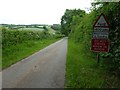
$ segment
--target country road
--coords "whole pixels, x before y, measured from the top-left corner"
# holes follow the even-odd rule
[[[28,57],[17,63],[6,69],[2,71],[2,88],[64,88],[65,78],[66,59],[67,49],[67,37],[58,41],[43,49]]]

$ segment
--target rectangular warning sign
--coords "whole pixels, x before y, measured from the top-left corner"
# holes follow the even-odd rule
[[[109,41],[106,39],[92,39],[92,43],[91,41],[92,45],[91,50],[97,52],[108,52],[109,50]]]

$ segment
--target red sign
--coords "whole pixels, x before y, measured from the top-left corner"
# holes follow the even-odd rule
[[[109,41],[106,39],[92,39],[92,43],[91,41],[92,45],[91,50],[97,52],[108,52],[109,50]]]

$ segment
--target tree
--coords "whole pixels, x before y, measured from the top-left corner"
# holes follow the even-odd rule
[[[60,31],[61,29],[61,25],[59,24],[54,24],[50,27],[53,29],[57,31]]]
[[[43,26],[43,28],[46,32],[48,30],[46,26]]]
[[[85,15],[85,11],[83,10],[77,9],[79,10],[74,9],[72,10],[66,9],[65,13],[64,14],[61,19],[61,33],[66,35],[67,37],[68,35],[71,31],[71,26],[73,22],[73,18],[78,17],[83,17]]]

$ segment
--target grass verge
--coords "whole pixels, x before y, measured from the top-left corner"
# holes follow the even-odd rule
[[[85,51],[84,51],[83,47],[84,47],[83,45],[79,43],[79,44],[74,43],[73,41],[69,39],[68,44],[68,52],[66,66],[66,80],[65,87],[70,88],[117,88],[115,87],[120,88],[120,80],[115,76],[109,73],[108,72],[105,66],[104,64],[101,68],[101,66],[97,64],[96,57],[89,52]]]
[[[2,69],[4,69],[21,60],[34,53],[37,52],[37,51],[42,49],[58,40],[60,39],[44,39],[42,40],[36,41],[30,40],[32,41],[27,41],[23,43],[16,45],[11,46],[6,48],[2,50]]]

